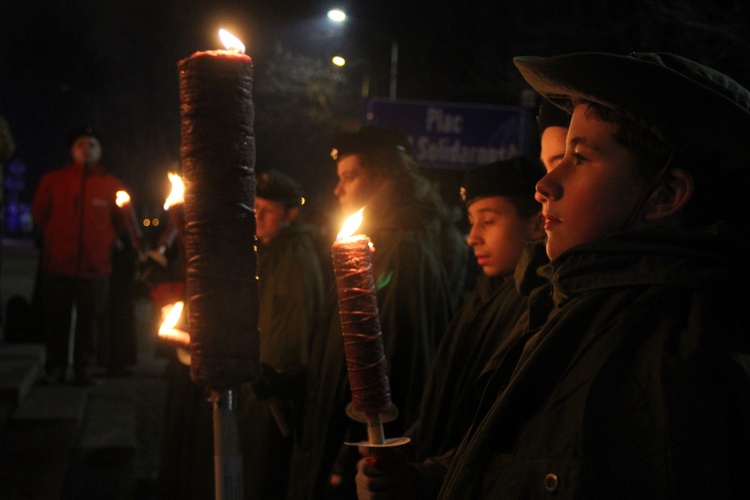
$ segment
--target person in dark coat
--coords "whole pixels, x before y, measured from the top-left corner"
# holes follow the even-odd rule
[[[416,419],[422,389],[432,361],[439,337],[451,320],[453,303],[440,249],[442,221],[438,209],[427,196],[427,181],[419,175],[408,153],[409,143],[404,133],[368,125],[358,132],[341,136],[332,151],[339,178],[334,193],[344,214],[350,215],[364,206],[363,223],[358,231],[369,236],[374,246],[373,265],[379,314],[393,402],[400,412],[398,418],[386,425],[386,435],[401,436]],[[328,305],[314,342],[305,395],[303,427],[294,448],[288,498],[351,497],[355,495],[353,480],[357,455],[356,447],[342,447],[345,440],[360,440],[367,427],[346,417],[345,408],[350,398],[336,293],[334,288],[328,295]]]
[[[484,364],[510,331],[527,306],[526,290],[542,284],[544,280],[533,271],[547,261],[542,241],[544,234],[541,206],[534,198],[535,184],[546,173],[541,161],[525,157],[516,157],[466,171],[461,187],[461,196],[466,206],[471,228],[467,239],[482,270],[474,289],[443,336],[423,393],[419,418],[411,432],[416,459],[420,461],[432,456],[444,453],[458,445],[470,425],[477,408],[481,394],[473,384]],[[514,279],[514,273],[519,262],[519,279]]]
[[[531,292],[529,312],[487,366],[485,394],[474,422],[457,449],[419,464],[390,467],[399,457],[360,461],[360,498],[379,498],[393,488],[420,498],[443,498],[705,499],[746,498],[745,478],[750,462],[750,337],[743,312],[750,269],[741,241],[748,228],[736,203],[750,187],[750,173],[745,156],[747,132],[750,128],[750,92],[725,75],[693,61],[672,54],[638,53],[626,57],[593,52],[544,58],[516,57],[515,63],[536,91],[573,113],[564,159],[537,184],[537,199],[544,205],[550,283]]]
[[[299,217],[303,199],[301,187],[298,182],[279,170],[269,170],[258,174],[255,203],[259,294],[260,301],[258,325],[261,342],[261,361],[265,371],[272,370],[279,373],[298,372],[306,368],[309,363],[311,339],[316,317],[323,303],[323,277],[315,239],[317,230]],[[244,490],[246,498],[284,498],[291,455],[295,412],[295,401],[285,398],[258,399],[249,384],[243,384],[240,397],[239,426],[244,472]]]

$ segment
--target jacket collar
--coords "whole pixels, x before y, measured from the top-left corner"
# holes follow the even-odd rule
[[[740,233],[745,230],[721,222],[699,230],[653,227],[617,233],[596,241],[581,245],[563,253],[548,266],[555,304],[558,308],[573,296],[600,289],[625,286],[662,284],[698,288],[717,282],[731,283],[735,280],[746,280],[750,278],[750,266],[747,259],[741,254],[745,252]]]

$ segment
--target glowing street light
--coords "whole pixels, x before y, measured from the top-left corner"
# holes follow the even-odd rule
[[[398,53],[399,49],[398,42],[392,39],[391,43],[390,66],[390,80],[389,99],[396,99],[397,93]],[[344,23],[348,18],[347,14],[342,10],[337,8],[328,11],[327,15],[330,20],[337,23]],[[347,62],[341,58],[338,63],[335,57],[332,64],[341,67]],[[367,94],[369,96],[369,77],[368,75]],[[363,85],[363,96],[365,91]]]
[[[346,65],[346,59],[342,56],[337,55],[333,57],[331,61],[335,66],[342,67]]]
[[[331,21],[339,23],[343,23],[348,18],[345,12],[339,9],[332,9],[327,12],[327,16]]]

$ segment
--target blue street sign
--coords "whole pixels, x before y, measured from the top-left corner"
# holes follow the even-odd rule
[[[368,124],[385,126],[401,130],[407,134],[411,142],[413,159],[421,166],[455,169],[467,169],[527,153],[529,123],[532,118],[532,110],[520,107],[477,105],[420,101],[402,101],[373,98],[367,101],[366,120]]]

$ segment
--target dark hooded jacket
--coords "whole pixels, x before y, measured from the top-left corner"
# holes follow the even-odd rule
[[[489,383],[475,423],[452,458],[439,498],[684,499],[730,499],[747,497],[746,479],[750,464],[750,337],[744,311],[747,306],[750,269],[740,230],[721,223],[700,231],[654,228],[621,233],[571,249],[558,257],[550,266],[550,286],[533,293],[529,316],[491,364]]]
[[[257,243],[259,297],[260,301],[258,325],[261,342],[261,361],[282,373],[297,371],[309,364],[311,338],[317,314],[323,303],[323,279],[315,239],[315,227],[297,220],[281,230],[280,234],[266,244]],[[290,433],[295,423],[294,402],[283,399],[260,400],[256,398],[249,384],[243,384],[240,402],[240,433],[243,456],[245,498],[280,498],[285,494],[289,460],[291,455],[292,438],[284,433]]]
[[[413,430],[415,457],[419,462],[431,456],[442,454],[457,446],[473,421],[482,393],[474,384],[485,364],[496,349],[511,333],[518,319],[528,307],[528,294],[530,290],[543,284],[545,280],[536,273],[536,269],[548,262],[543,241],[527,245],[517,267],[515,276],[491,278],[483,274],[477,280],[477,284],[444,334],[423,393],[419,419]]]

